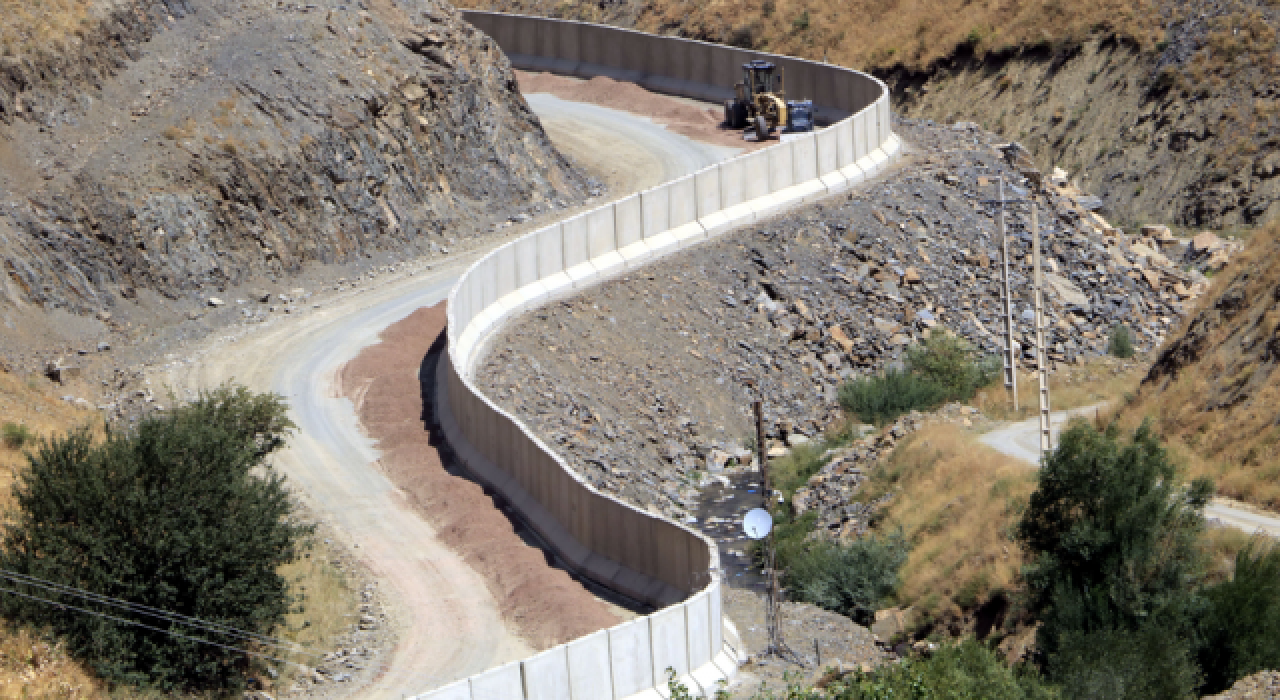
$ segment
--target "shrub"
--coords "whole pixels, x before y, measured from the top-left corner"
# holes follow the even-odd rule
[[[827,688],[828,696],[834,700],[968,700],[975,697],[990,700],[1034,700],[1055,698],[1059,695],[1031,669],[1006,666],[994,652],[975,640],[968,639],[959,643],[944,646],[927,658],[908,660],[900,664],[886,664],[870,674],[858,673]]]
[[[923,343],[910,347],[907,352],[909,369],[945,389],[945,400],[969,400],[978,389],[992,383],[1000,374],[1000,359],[995,356],[983,356],[965,339],[946,333],[932,333]]]
[[[912,410],[928,410],[940,405],[946,398],[946,388],[915,373],[895,369],[891,369],[878,376],[852,380],[842,385],[839,391],[839,400],[842,407],[865,422],[883,425]]]
[[[109,431],[105,442],[94,446],[86,429],[43,442],[15,483],[16,519],[4,530],[0,567],[104,595],[261,634],[267,634],[282,621],[292,601],[278,567],[294,559],[299,541],[311,528],[293,521],[293,507],[283,479],[264,462],[267,455],[282,445],[291,426],[280,397],[225,387],[201,395],[193,404],[144,420],[128,432]],[[203,690],[242,686],[247,666],[247,655],[65,608],[16,597],[3,599],[10,620],[51,628],[65,639],[69,650],[109,681],[153,685],[162,690]],[[21,592],[96,610],[97,604],[17,584]],[[188,634],[237,647],[239,641],[184,629]],[[169,624],[145,617],[138,622],[164,628]]]
[[[1030,560],[1024,571],[1029,611],[1043,622],[1036,636],[1039,650],[1050,657],[1050,676],[1056,677],[1052,661],[1067,637],[1111,630],[1134,632],[1155,620],[1177,617],[1191,585],[1203,574],[1203,559],[1197,540],[1203,529],[1203,509],[1213,490],[1212,482],[1199,478],[1187,488],[1148,424],[1144,423],[1127,444],[1120,444],[1116,427],[1102,434],[1083,421],[1074,422],[1063,434],[1058,448],[1047,456],[1016,533]]]
[[[1238,679],[1261,670],[1280,668],[1280,548],[1255,539],[1236,556],[1233,579],[1208,588],[1204,593],[1208,606],[1198,625],[1202,642],[1198,657],[1205,676],[1204,693],[1216,693],[1227,689]]]
[[[1111,328],[1108,347],[1108,352],[1115,357],[1125,359],[1131,358],[1134,354],[1133,338],[1130,329],[1126,326],[1122,324],[1117,324]]]
[[[6,447],[15,450],[21,449],[34,439],[34,435],[27,426],[13,423],[5,423],[0,430],[0,437]]]
[[[1159,624],[1148,624],[1136,631],[1108,629],[1085,633],[1071,632],[1063,636],[1060,649],[1051,660],[1054,680],[1061,684],[1063,695],[1069,698],[1123,698],[1127,700],[1168,700],[1197,697],[1195,689],[1199,682],[1199,670],[1191,656],[1187,641],[1177,630],[1165,628]]]
[[[900,580],[899,572],[907,559],[908,545],[900,532],[882,537],[868,536],[846,544],[823,540],[811,542],[800,552],[784,557],[786,568],[786,584],[793,597],[848,616],[863,624],[873,619],[873,613],[895,594]]]

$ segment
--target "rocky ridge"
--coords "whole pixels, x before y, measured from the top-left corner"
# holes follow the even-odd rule
[[[485,392],[526,423],[595,486],[674,517],[691,518],[699,489],[720,466],[714,454],[739,455],[755,434],[750,401],[763,396],[767,437],[778,445],[816,439],[842,416],[837,401],[839,384],[901,362],[905,348],[944,327],[992,354],[1000,348],[998,211],[987,201],[997,197],[999,177],[1020,188],[1039,175],[993,136],[966,124],[943,128],[928,122],[902,121],[895,126],[913,148],[908,161],[890,175],[853,192],[765,221],[525,315],[489,342],[490,353],[477,372]],[[1109,329],[1118,322],[1133,326],[1141,350],[1157,345],[1206,283],[1184,255],[1208,262],[1209,251],[1175,238],[1166,245],[1163,230],[1130,235],[1112,227],[1079,203],[1086,196],[1050,181],[1040,214],[1049,280],[1046,312],[1055,372],[1105,351]],[[1030,242],[1025,211],[1008,214],[1017,339],[1027,351],[1018,359],[1030,367]]]
[[[576,203],[587,196],[593,184],[556,152],[517,90],[513,72],[498,47],[445,4],[431,0],[292,2],[170,2],[116,4],[105,34],[87,33],[63,63],[41,72],[34,58],[0,82],[6,143],[0,189],[0,305],[104,313],[153,290],[169,300],[194,306],[238,286],[283,281],[311,262],[340,263],[376,254],[404,257],[448,250],[451,240],[485,231],[498,222]]]

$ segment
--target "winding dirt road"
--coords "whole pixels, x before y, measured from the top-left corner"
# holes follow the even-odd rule
[[[317,307],[211,341],[192,353],[192,362],[162,369],[154,378],[182,395],[233,380],[257,391],[274,391],[287,398],[298,432],[275,463],[314,514],[332,525],[395,602],[402,632],[382,675],[353,695],[375,698],[394,698],[416,694],[525,656],[534,651],[504,619],[484,580],[458,553],[441,543],[439,535],[377,467],[379,452],[360,426],[351,401],[341,396],[339,371],[364,348],[377,342],[380,331],[420,309],[443,301],[459,275],[482,251],[472,251],[423,271],[381,279],[362,290],[326,300]],[[732,149],[702,144],[668,131],[648,118],[594,105],[578,105],[549,96],[532,95],[529,103],[548,124],[555,143],[597,173],[615,165],[617,153],[644,153],[647,157],[628,163],[627,184],[643,188],[705,167],[733,154]],[[611,196],[630,194],[614,186]],[[491,246],[510,240],[493,238]]]

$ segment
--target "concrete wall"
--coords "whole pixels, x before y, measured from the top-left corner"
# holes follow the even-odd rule
[[[466,469],[507,502],[573,572],[658,611],[653,614],[419,696],[435,700],[657,698],[665,695],[665,669],[674,668],[691,691],[711,695],[718,680],[732,677],[743,650],[731,625],[722,619],[718,554],[715,544],[697,532],[597,491],[526,427],[483,395],[472,380],[475,363],[483,356],[486,339],[517,314],[737,227],[846,188],[883,170],[900,153],[900,143],[890,130],[887,89],[874,78],[848,69],[721,46],[574,22],[466,11],[463,16],[493,37],[517,66],[582,76],[603,75],[638,82],[655,90],[705,99],[727,98],[743,61],[763,57],[784,65],[789,95],[810,98],[840,120],[827,129],[741,156],[540,229],[488,253],[463,274],[448,298],[448,352],[438,365],[436,407],[444,434]]]

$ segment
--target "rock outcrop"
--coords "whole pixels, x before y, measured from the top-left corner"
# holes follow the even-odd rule
[[[344,262],[361,256],[398,257],[439,250],[517,214],[565,206],[587,196],[587,179],[557,153],[517,90],[511,67],[497,45],[438,0],[369,0],[353,4],[166,0],[110,5],[60,63],[12,60],[0,83],[0,119],[4,140],[0,178],[0,300],[87,312],[106,309],[145,290],[196,301],[251,280],[285,278],[309,262]]]

